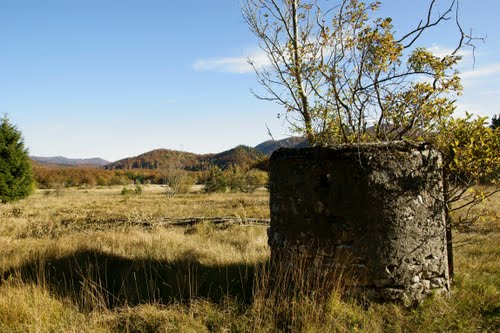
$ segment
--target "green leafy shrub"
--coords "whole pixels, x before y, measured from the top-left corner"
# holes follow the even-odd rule
[[[228,183],[226,176],[222,170],[217,166],[212,166],[208,171],[207,178],[206,176],[205,183],[204,192],[208,193],[221,192],[226,192]]]
[[[143,192],[143,187],[139,184],[137,184],[133,189],[125,186],[122,189],[120,194],[124,196],[139,195],[141,195]]]
[[[134,194],[139,195],[141,195],[143,191],[143,187],[139,184],[137,184],[134,190]]]
[[[266,186],[268,182],[268,173],[257,169],[250,169],[232,165],[226,172],[227,176],[226,176],[230,190],[236,192],[242,192],[247,193],[255,191],[257,188]]]

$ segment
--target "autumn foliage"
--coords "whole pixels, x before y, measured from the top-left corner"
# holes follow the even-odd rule
[[[160,179],[159,174],[153,170],[106,170],[93,167],[78,166],[72,167],[65,167],[50,165],[41,165],[32,161],[36,183],[38,188],[53,188],[57,186],[70,187],[91,187],[102,186],[125,185],[137,182],[140,183],[159,183]]]

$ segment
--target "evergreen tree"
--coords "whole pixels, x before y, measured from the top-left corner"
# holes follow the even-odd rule
[[[492,118],[490,128],[494,129],[499,128],[500,128],[500,114],[496,115],[495,114]]]
[[[27,149],[25,149],[23,139],[19,130],[9,122],[8,118],[5,115],[0,122],[0,202],[3,203],[18,200],[27,196],[32,192],[33,186],[33,173]]]

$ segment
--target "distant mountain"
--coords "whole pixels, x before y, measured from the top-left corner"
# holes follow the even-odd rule
[[[266,155],[270,155],[279,148],[303,148],[308,146],[308,143],[306,139],[302,137],[291,137],[286,139],[278,140],[269,140],[262,143],[256,146],[255,145],[255,149],[262,153]]]
[[[64,166],[82,166],[82,165],[103,167],[104,169],[115,170],[145,169],[154,170],[160,166],[175,163],[181,166],[183,169],[191,171],[201,170],[205,165],[209,164],[216,165],[224,169],[232,165],[255,165],[265,163],[265,161],[272,152],[279,148],[284,147],[289,148],[294,147],[299,148],[308,146],[307,139],[300,137],[291,137],[286,139],[276,141],[272,140],[265,141],[254,148],[248,146],[240,145],[229,150],[214,154],[198,154],[187,152],[165,149],[158,149],[150,151],[134,157],[128,157],[112,163],[99,158],[81,159],[71,159],[60,156],[52,157],[43,157],[31,156],[31,159],[41,164]]]
[[[216,165],[222,168],[226,168],[232,164],[237,165],[254,164],[264,159],[266,155],[251,147],[241,145],[232,149],[216,154],[197,154],[186,152],[164,149],[158,149],[133,157],[126,158],[109,164],[103,167],[106,169],[156,169],[160,166],[175,163],[179,165],[183,169],[192,171],[201,170],[205,164],[211,164]]]
[[[48,164],[64,166],[88,165],[91,166],[103,166],[109,164],[110,162],[100,158],[78,159],[73,159],[67,158],[60,156],[52,157],[48,157],[30,156],[31,159],[41,164]]]

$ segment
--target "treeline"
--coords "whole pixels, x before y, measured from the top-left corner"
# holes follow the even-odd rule
[[[232,165],[226,169],[222,169],[215,165],[207,165],[204,170],[196,171],[187,171],[175,163],[169,164],[155,170],[140,169],[126,170],[109,170],[86,166],[65,166],[43,165],[33,162],[33,169],[37,187],[41,189],[52,189],[64,187],[82,187],[86,188],[116,186],[123,186],[135,184],[154,184],[167,185],[172,194],[187,192],[191,186],[196,184],[205,185],[205,192],[211,192],[236,191],[249,192],[263,186],[267,186],[268,178],[267,172],[250,166],[238,166]]]
[[[33,163],[33,169],[37,187],[43,189],[59,187],[88,187],[105,186],[126,185],[135,183],[148,184],[157,184],[161,183],[160,173],[154,170],[105,170],[94,167],[70,166],[72,167],[52,166],[42,165]]]

